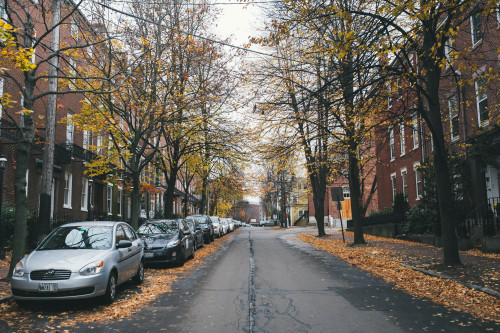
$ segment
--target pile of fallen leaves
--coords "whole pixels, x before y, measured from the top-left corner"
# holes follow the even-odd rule
[[[383,279],[388,282],[392,283],[398,288],[411,295],[429,299],[434,302],[455,310],[469,313],[480,318],[500,322],[500,300],[496,297],[467,287],[454,281],[430,276],[403,266],[395,259],[393,251],[380,247],[368,246],[347,246],[340,240],[329,240],[321,239],[311,234],[302,234],[295,236],[303,241],[311,244],[318,249],[334,255],[340,259]],[[364,236],[369,240],[376,240],[376,236]],[[396,240],[402,242],[406,241]]]
[[[104,322],[107,320],[120,320],[133,314],[139,307],[143,307],[156,299],[158,295],[170,292],[172,284],[184,274],[197,267],[204,262],[204,258],[208,257],[218,250],[229,238],[215,240],[213,243],[205,244],[203,248],[199,249],[195,252],[195,258],[187,261],[183,266],[159,269],[145,269],[145,282],[133,290],[124,289],[121,293],[128,293],[125,297],[118,299],[111,305],[96,305],[90,308],[73,310],[57,313],[49,313],[43,310],[19,308],[13,300],[0,304],[0,311],[9,326],[15,326],[18,328],[20,322],[26,322],[24,329],[29,328],[31,325],[27,319],[30,314],[35,314],[39,318],[48,319],[50,324],[54,327],[49,326],[46,328],[55,329],[60,329],[66,327],[73,327],[77,324],[97,322]],[[67,314],[71,314],[69,320]]]

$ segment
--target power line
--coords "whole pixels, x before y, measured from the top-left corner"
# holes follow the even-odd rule
[[[168,26],[164,24],[161,24],[145,18],[137,16],[109,6],[103,3],[97,3],[104,7],[117,13],[121,14],[149,23],[174,31],[176,31],[182,34],[215,43],[225,46],[251,53],[258,54],[263,56],[286,60],[291,60],[271,54],[259,51],[249,49],[244,47],[238,46],[221,41],[198,35],[186,32],[182,30]]]

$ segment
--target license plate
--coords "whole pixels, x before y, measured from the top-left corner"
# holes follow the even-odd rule
[[[39,291],[42,292],[57,292],[58,286],[58,284],[56,283],[39,283]]]
[[[154,253],[151,253],[148,252],[144,253],[144,255],[145,258],[150,258],[154,257]]]

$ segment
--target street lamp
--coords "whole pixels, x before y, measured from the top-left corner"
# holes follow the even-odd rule
[[[6,237],[5,236],[5,227],[3,221],[2,213],[3,201],[3,177],[7,161],[7,160],[4,155],[0,156],[0,259],[5,259],[5,254],[4,249]]]

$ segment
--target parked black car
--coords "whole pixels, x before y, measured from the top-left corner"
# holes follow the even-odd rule
[[[195,244],[194,246],[195,250],[199,248],[204,246],[204,241],[203,232],[201,227],[197,220],[193,219],[186,219],[186,222],[190,228],[194,238],[194,242]]]
[[[188,220],[190,219],[198,221],[199,224],[203,232],[203,235],[205,243],[207,244],[213,241],[214,241],[214,228],[212,222],[208,216],[206,215],[192,215],[185,218]]]
[[[185,221],[181,219],[175,220],[153,220],[147,221],[139,227],[137,232],[144,242],[144,257],[146,263],[177,263],[182,265],[188,257],[194,257],[195,248],[194,247],[194,238],[189,227]]]

